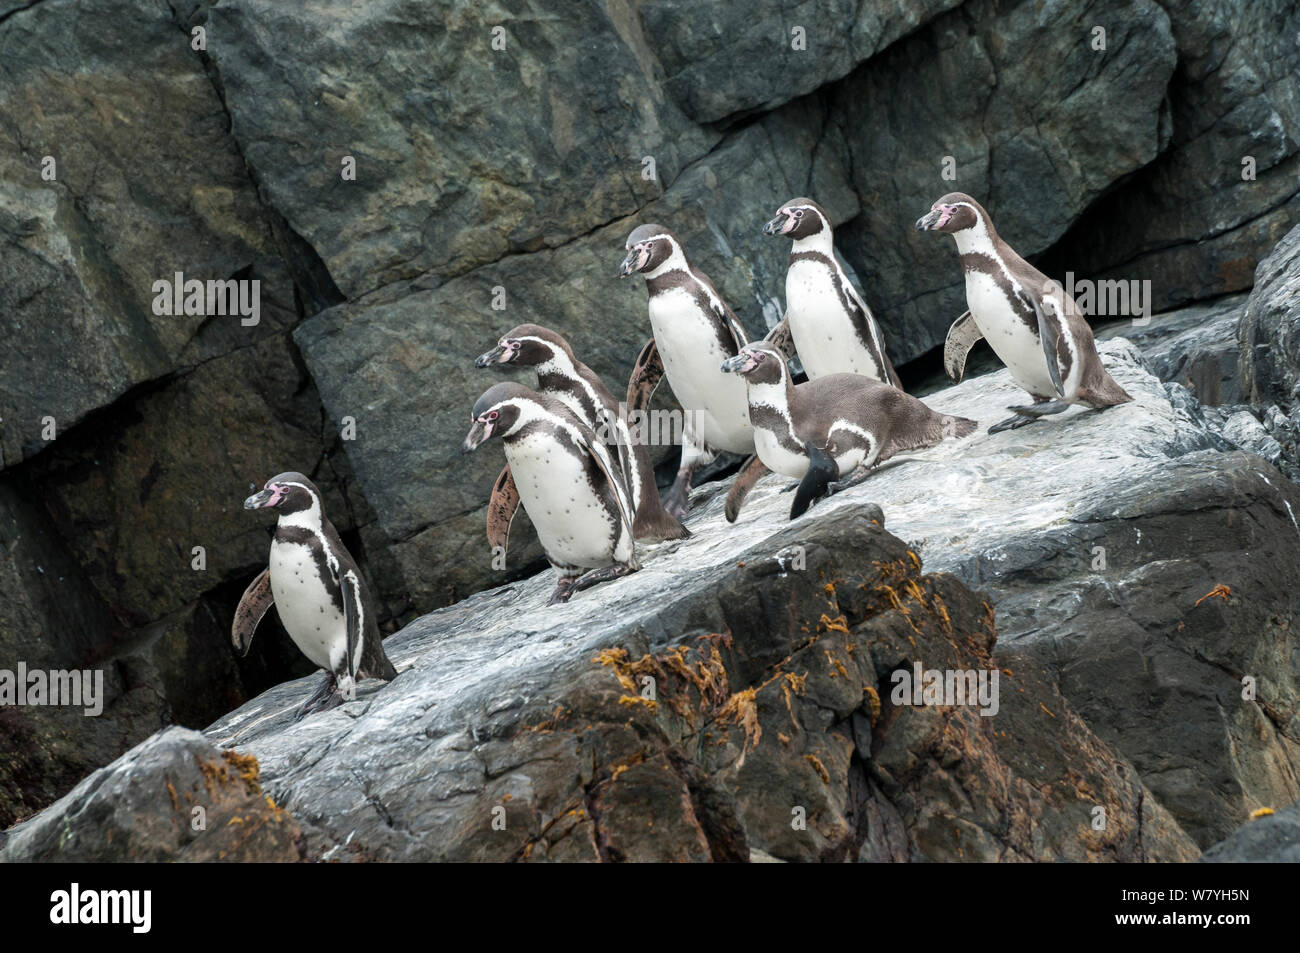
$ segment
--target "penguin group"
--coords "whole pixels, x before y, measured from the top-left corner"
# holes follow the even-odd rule
[[[831,217],[815,200],[799,197],[782,204],[761,232],[791,241],[783,318],[762,340],[752,341],[709,277],[691,262],[678,236],[660,224],[641,224],[628,235],[618,276],[644,276],[651,336],[638,355],[622,403],[558,332],[535,324],[516,325],[473,361],[477,368],[529,367],[536,373],[536,388],[509,381],[488,387],[474,405],[462,453],[500,437],[506,464],[492,487],[486,533],[495,557],[507,553],[511,521],[522,505],[558,578],[549,603],[562,603],[586,588],[639,570],[637,544],[686,539],[690,489],[696,473],[723,452],[745,456],[726,497],[725,518],[734,523],[751,488],[769,471],[793,480],[792,520],[825,497],[859,483],[891,456],[973,434],[977,421],[937,412],[904,391],[879,325],[836,257]],[[944,348],[944,370],[959,382],[971,347],[982,337],[1033,402],[1010,408],[1014,416],[989,428],[990,433],[1017,428],[1079,404],[1098,409],[1132,400],[1102,366],[1087,322],[1063,289],[1025,261],[1000,238],[983,206],[965,193],[949,193],[934,203],[915,228],[952,234],[961,258],[968,309],[950,325]],[[357,678],[396,676],[379,639],[370,593],[322,507],[319,491],[300,473],[282,473],[244,502],[248,509],[273,508],[279,515],[267,567],[248,587],[237,610],[231,639],[242,654],[272,601],[297,648],[329,673],[319,691],[300,709],[299,717],[354,698]],[[646,445],[633,421],[644,416],[663,377],[683,409],[680,462],[671,488],[661,496]],[[797,383],[790,362],[797,356],[808,380]]]

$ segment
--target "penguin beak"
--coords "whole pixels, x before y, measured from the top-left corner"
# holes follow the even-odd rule
[[[937,227],[941,216],[941,210],[937,208],[932,208],[926,215],[916,221],[915,226],[916,230],[926,231]]]
[[[619,273],[620,278],[628,276],[637,270],[637,265],[640,254],[635,249],[630,250],[620,266]]]
[[[764,225],[762,231],[764,235],[778,235],[782,233],[787,220],[784,213],[780,213],[773,219]]]
[[[508,362],[507,349],[499,345],[493,349],[478,356],[475,360],[475,367],[480,369],[489,367],[495,364]]]
[[[272,502],[276,495],[272,489],[263,489],[263,490],[246,498],[243,505],[244,509],[249,510],[263,508],[272,505]]]
[[[479,420],[475,420],[462,445],[461,450],[462,454],[473,452],[492,435],[493,424]]]
[[[742,352],[730,358],[721,363],[721,371],[728,373],[743,373],[752,367],[752,357],[744,352]]]

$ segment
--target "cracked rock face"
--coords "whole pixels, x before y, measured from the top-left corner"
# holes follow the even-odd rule
[[[1232,450],[1144,367],[1133,346],[1119,339],[1101,345],[1107,368],[1136,400],[1100,413],[1078,409],[1015,432],[951,441],[908,457],[790,523],[783,479],[760,481],[734,526],[722,519],[722,485],[696,490],[690,539],[649,550],[642,571],[547,609],[549,574],[482,593],[416,620],[385,643],[401,674],[390,684],[366,682],[357,701],[297,723],[291,717],[316,678],[282,684],[208,728],[208,739],[259,759],[264,788],[303,830],[308,858],[511,860],[1009,860],[1188,860],[1238,826],[1259,804],[1296,800],[1297,718],[1291,623],[1296,610],[1300,493],[1260,458]],[[999,672],[998,708],[894,704],[895,673],[922,668]],[[992,423],[1021,396],[1003,370],[930,395],[931,406]],[[1241,676],[1258,672],[1255,698],[1243,699]]]

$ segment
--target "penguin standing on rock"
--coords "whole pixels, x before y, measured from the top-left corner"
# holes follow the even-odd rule
[[[597,374],[576,358],[568,342],[558,333],[533,323],[515,327],[501,337],[496,347],[480,355],[474,363],[479,368],[520,366],[535,367],[540,393],[560,401],[617,454],[620,443],[630,446],[632,464],[626,472],[635,512],[634,528],[637,539],[652,541],[687,538],[691,535],[676,517],[666,511],[659,494],[647,447],[639,440],[634,439],[617,401]],[[488,513],[488,535],[491,546],[506,551],[510,522],[519,504],[519,495],[507,465],[495,483]]]
[[[549,561],[560,577],[549,604],[567,602],[575,592],[638,570],[633,526],[634,508],[624,474],[630,455],[621,443],[622,465],[609,452],[604,443],[559,400],[516,383],[500,383],[488,389],[473,407],[471,428],[461,449],[468,454],[494,435],[502,438],[507,462],[521,502],[533,524]]]
[[[949,378],[960,381],[970,349],[982,336],[1011,373],[1013,380],[1031,394],[1033,405],[1009,407],[1016,415],[989,428],[990,433],[1018,428],[1047,415],[1059,413],[1076,403],[1099,409],[1133,400],[1105,369],[1096,350],[1090,327],[1073,300],[1061,287],[1024,260],[999,237],[988,214],[978,202],[964,193],[949,193],[934,203],[930,211],[915,223],[918,230],[946,232],[955,238],[964,271],[968,310],[952,324],[946,338],[944,361]]]
[[[654,337],[642,350],[629,385],[629,413],[646,407],[661,377],[666,375],[685,414],[680,466],[673,486],[664,501],[668,511],[681,520],[687,512],[694,469],[711,462],[720,450],[752,455],[742,467],[741,476],[757,465],[744,383],[719,371],[721,362],[735,355],[748,339],[734,313],[720,297],[709,278],[689,263],[677,237],[664,226],[650,224],[637,227],[626,241],[627,254],[620,268],[620,278],[639,272],[646,277],[649,316]]]
[[[872,468],[901,452],[933,446],[948,437],[965,437],[978,426],[974,420],[939,413],[899,389],[857,374],[833,374],[795,385],[782,352],[766,342],[747,345],[721,367],[746,380],[757,453],[767,469],[799,480],[790,518],[800,515],[821,497],[841,491],[866,479]],[[729,492],[725,511],[727,519],[734,522],[751,484]]]
[[[786,323],[801,362],[810,380],[836,373],[855,373],[901,389],[901,384],[887,354],[882,333],[871,312],[849,280],[834,251],[833,232],[829,216],[815,201],[803,197],[790,200],[778,209],[774,218],[763,227],[764,234],[793,239],[786,279]]]
[[[285,472],[269,479],[262,490],[244,500],[244,509],[274,509],[279,517],[270,548],[268,565],[248,587],[238,605],[232,627],[232,642],[241,656],[246,655],[259,622],[274,602],[285,630],[304,655],[329,673],[318,691],[298,710],[297,717],[330,709],[354,698],[357,678],[370,677],[391,680],[397,673],[383,649],[371,596],[356,565],[323,511],[320,493],[308,478],[297,472]]]

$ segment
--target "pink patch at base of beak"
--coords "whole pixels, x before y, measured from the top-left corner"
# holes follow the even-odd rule
[[[949,222],[955,212],[955,208],[951,206],[942,206],[940,210],[941,214],[935,226],[937,228],[942,228]]]

